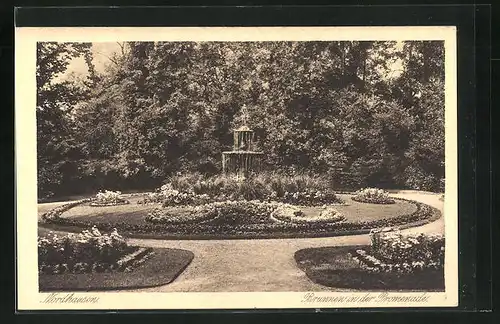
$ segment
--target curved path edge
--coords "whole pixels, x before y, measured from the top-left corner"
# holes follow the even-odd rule
[[[190,266],[171,284],[154,288],[128,291],[159,292],[268,292],[286,291],[290,292],[323,291],[335,291],[335,289],[316,284],[309,280],[303,271],[298,268],[294,259],[294,253],[298,250],[305,248],[328,246],[366,245],[370,243],[369,234],[345,236],[316,238],[270,239],[246,240],[219,240],[163,241],[151,239],[130,239],[131,243],[143,246],[179,248],[191,251],[196,255]],[[408,193],[400,192],[392,196],[415,200],[430,205],[443,213],[443,202],[439,200],[439,194],[432,195],[427,193],[419,194],[414,192]],[[407,233],[444,233],[444,216],[437,220],[425,225],[402,230]],[[347,291],[339,288],[337,291]]]

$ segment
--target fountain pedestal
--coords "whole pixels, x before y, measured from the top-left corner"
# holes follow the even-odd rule
[[[222,164],[224,173],[231,173],[237,176],[246,177],[252,172],[258,172],[261,167],[261,159],[263,152],[254,151],[253,138],[254,140],[254,132],[246,126],[244,126],[234,130],[234,139],[233,150],[222,152]]]

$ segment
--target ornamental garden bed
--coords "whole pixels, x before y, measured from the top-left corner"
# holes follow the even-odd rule
[[[168,284],[174,280],[190,263],[194,256],[190,251],[175,249],[155,249],[128,245],[125,240],[116,230],[109,234],[103,234],[95,226],[90,231],[86,230],[77,235],[71,234],[59,236],[53,233],[46,233],[38,239],[39,291],[80,291],[130,289],[150,287]]]
[[[372,234],[372,244],[368,246],[324,247],[304,249],[296,252],[294,257],[299,268],[304,271],[310,280],[320,285],[343,289],[357,289],[365,291],[444,291],[444,240],[440,237],[427,236],[422,234],[405,237],[399,234],[388,234],[385,238],[377,240]]]
[[[54,230],[75,231],[94,226],[105,231],[110,231],[115,228],[128,237],[168,239],[216,239],[308,237],[347,235],[368,233],[373,228],[420,225],[434,220],[440,217],[440,212],[435,208],[417,202],[396,198],[394,204],[382,205],[359,203],[351,200],[352,195],[343,194],[338,196],[343,200],[350,200],[348,205],[328,205],[326,208],[334,208],[327,212],[325,206],[292,206],[299,209],[302,214],[298,217],[291,216],[275,217],[268,204],[253,203],[248,201],[211,203],[195,206],[162,206],[160,202],[143,204],[143,197],[138,195],[129,198],[130,204],[126,206],[117,206],[101,208],[88,206],[90,200],[73,203],[68,208],[64,205],[45,213],[40,225]],[[205,212],[193,212],[197,208],[202,210],[206,208]],[[331,216],[318,217],[322,214]],[[280,206],[291,206],[285,203]]]
[[[159,286],[168,284],[175,280],[187,267],[194,257],[193,253],[187,250],[175,249],[168,249],[154,248],[152,256],[141,265],[129,272],[86,273],[82,274],[75,274],[71,273],[63,274],[39,275],[39,289],[41,292],[46,291],[83,291],[131,289],[145,288]]]

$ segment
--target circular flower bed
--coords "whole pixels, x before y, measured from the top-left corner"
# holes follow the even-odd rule
[[[369,219],[363,219],[362,205],[356,206],[339,206],[333,209],[330,205],[321,210],[317,207],[300,207],[284,203],[255,201],[236,201],[216,202],[195,206],[173,207],[152,209],[149,213],[129,220],[120,216],[122,212],[116,215],[111,211],[109,221],[105,215],[76,217],[60,217],[64,212],[73,207],[93,201],[93,198],[61,206],[44,214],[42,218],[46,223],[45,227],[49,227],[72,231],[76,228],[88,228],[94,225],[101,230],[110,231],[116,227],[124,236],[137,237],[188,239],[215,238],[261,238],[284,237],[310,237],[344,235],[368,233],[371,229],[395,226],[407,226],[404,224],[422,224],[439,217],[440,213],[437,209],[424,204],[397,198],[398,203],[395,207],[380,206],[380,215],[375,215],[379,212],[371,207]],[[384,216],[385,210],[404,211],[400,214]],[[361,213],[354,218],[344,213],[344,209]],[[86,212],[84,206],[81,211]]]
[[[379,204],[394,204],[395,200],[389,197],[388,193],[382,189],[372,188],[366,188],[360,190],[356,192],[354,197],[351,199],[358,202],[366,203]]]

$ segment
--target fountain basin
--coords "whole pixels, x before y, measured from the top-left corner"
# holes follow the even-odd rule
[[[223,172],[228,173],[234,173],[244,175],[250,172],[256,172],[260,170],[261,166],[261,157],[263,154],[263,152],[253,151],[222,151],[222,156]]]

